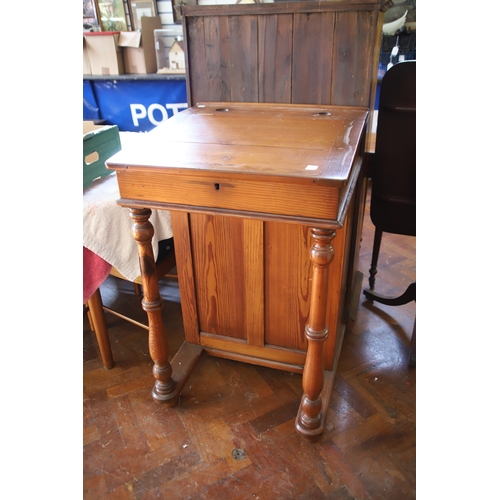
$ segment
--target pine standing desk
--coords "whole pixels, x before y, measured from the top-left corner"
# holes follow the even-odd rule
[[[138,245],[144,288],[143,308],[148,313],[150,354],[155,364],[153,370],[156,380],[152,395],[155,400],[173,406],[179,402],[179,394],[204,350],[209,354],[303,374],[303,395],[296,421],[297,432],[311,440],[322,432],[333,383],[335,369],[352,300],[357,300],[354,283],[363,204],[362,155],[368,110],[364,108],[253,103],[207,103],[190,107],[145,135],[139,147],[122,151],[107,161],[108,168],[116,170],[120,194],[119,205],[129,208],[133,235]],[[186,340],[170,364],[167,336],[161,318],[162,299],[159,294],[151,243],[153,229],[148,220],[152,209],[165,209],[171,211],[183,319]]]

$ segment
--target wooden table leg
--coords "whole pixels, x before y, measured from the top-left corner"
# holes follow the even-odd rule
[[[336,234],[335,230],[312,228],[311,232],[313,240],[310,252],[310,258],[313,265],[312,272],[311,299],[309,317],[305,332],[308,342],[307,354],[303,374],[303,388],[304,392],[296,420],[296,431],[307,439],[315,439],[323,431],[322,404],[321,394],[324,386],[324,369],[323,348],[324,342],[328,336],[328,330],[326,323],[328,287],[328,268],[334,257],[334,251],[332,241]]]
[[[102,300],[99,287],[90,298],[88,301],[88,305],[92,321],[92,325],[96,335],[103,364],[106,369],[110,369],[114,367],[114,362],[107,330],[107,326],[103,308]]]
[[[155,230],[149,220],[152,213],[150,209],[136,208],[129,208],[130,217],[133,219],[132,234],[138,245],[140,265],[143,282],[143,294],[142,307],[148,316],[149,332],[149,347],[150,355],[154,363],[153,373],[156,380],[152,393],[153,397],[157,402],[166,404],[174,407],[179,401],[179,397],[175,382],[172,378],[172,367],[168,360],[169,352],[168,342],[162,319],[163,300],[160,296],[154,256],[151,242]]]

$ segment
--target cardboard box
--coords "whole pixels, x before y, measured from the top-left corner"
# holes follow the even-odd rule
[[[123,50],[124,68],[125,74],[149,74],[156,73],[157,69],[156,57],[154,39],[154,30],[161,28],[161,20],[159,16],[153,17],[142,17],[141,20],[142,31],[125,32],[121,32],[118,44]]]
[[[85,36],[83,36],[83,75],[91,75],[91,70],[87,47],[85,39]]]
[[[123,56],[121,47],[118,44],[120,32],[85,32],[84,34],[92,75],[116,75],[124,73]]]
[[[97,125],[90,121],[83,121],[83,189],[91,185],[94,180],[105,177],[113,172],[113,170],[108,170],[105,165],[105,161],[113,155],[121,150],[121,144],[118,127],[115,125]]]

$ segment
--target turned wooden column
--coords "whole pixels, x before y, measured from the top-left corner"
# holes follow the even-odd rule
[[[138,245],[140,265],[143,283],[143,294],[142,307],[148,316],[149,334],[149,349],[151,358],[154,362],[153,373],[156,380],[152,393],[154,400],[174,407],[179,401],[179,397],[175,389],[175,384],[172,378],[172,367],[168,360],[169,353],[168,342],[162,319],[163,298],[160,297],[154,255],[151,242],[154,232],[154,228],[150,222],[151,210],[144,208],[130,208],[129,213],[133,221],[132,228],[132,234]]]
[[[296,420],[296,429],[304,438],[313,439],[322,432],[322,417],[321,413],[322,405],[321,393],[324,385],[324,369],[323,348],[324,342],[328,336],[328,330],[326,322],[328,287],[328,268],[334,257],[334,251],[332,241],[336,234],[335,230],[312,228],[311,232],[313,240],[310,251],[310,258],[313,265],[312,270],[311,299],[308,323],[305,329],[305,333],[308,343],[306,359],[303,374],[303,388],[304,392]]]

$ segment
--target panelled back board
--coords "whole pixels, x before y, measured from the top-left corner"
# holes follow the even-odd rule
[[[361,106],[373,109],[380,46],[381,0],[358,1],[334,0],[326,2],[294,2],[263,4],[188,6],[182,8],[187,62],[187,93],[190,107],[200,101],[253,102]]]

